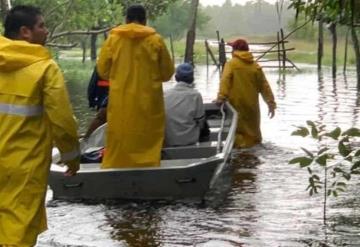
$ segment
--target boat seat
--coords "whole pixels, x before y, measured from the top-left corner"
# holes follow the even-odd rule
[[[162,155],[162,160],[186,159],[201,158],[207,158],[216,155],[217,147],[217,142],[213,142],[211,141],[209,142],[201,142],[194,145],[183,146],[173,147],[169,147],[163,148],[161,153]],[[223,144],[224,146],[224,142],[223,140]]]
[[[189,165],[190,164],[200,162],[206,160],[206,158],[200,158],[196,159],[182,159],[166,160],[162,160],[161,163],[161,167],[173,167]]]
[[[221,124],[221,119],[211,119],[207,120],[208,123],[210,127],[211,128],[220,128]],[[224,126],[225,126],[229,127],[231,124],[231,119],[226,119],[224,122]]]
[[[196,158],[192,159],[181,159],[165,160],[161,160],[161,167],[172,167],[183,166],[194,163],[200,162],[204,160],[206,160],[206,158]],[[86,164],[81,164],[80,167],[81,170],[92,169],[99,169],[101,164],[102,163],[84,163]]]

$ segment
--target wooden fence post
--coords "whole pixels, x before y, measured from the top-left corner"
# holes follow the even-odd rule
[[[220,67],[220,66],[218,62],[217,62],[215,57],[211,49],[210,48],[207,40],[205,40],[205,44],[207,52],[210,56],[215,66],[216,65],[219,69]]]
[[[282,63],[283,69],[284,71],[286,67],[286,65],[287,58],[285,46],[285,41],[284,43],[285,39],[283,30],[281,27],[280,32],[281,39],[282,51],[282,59],[283,65]]]
[[[219,44],[219,64],[221,68],[221,72],[222,71],[226,62],[226,57],[225,44],[224,39],[221,39],[220,43]]]
[[[281,51],[280,42],[281,42],[280,38],[280,34],[281,33],[277,32],[277,39],[278,55],[278,68],[280,72],[281,64]]]

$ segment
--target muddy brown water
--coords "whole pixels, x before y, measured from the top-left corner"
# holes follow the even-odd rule
[[[71,203],[51,200],[51,190],[47,191],[47,208],[49,229],[39,237],[38,247],[51,246],[91,246],[98,247],[137,246],[141,247],[152,246],[178,247],[183,246],[212,247],[248,246],[252,247],[283,246],[360,246],[360,184],[358,178],[354,178],[347,191],[335,199],[329,199],[327,211],[327,225],[323,225],[323,195],[309,197],[305,189],[307,185],[307,172],[287,163],[290,159],[300,154],[300,147],[312,146],[312,142],[290,135],[296,125],[304,125],[306,120],[311,120],[324,124],[330,129],[335,126],[346,128],[354,126],[359,128],[360,108],[360,100],[354,71],[350,71],[345,78],[341,73],[336,80],[330,79],[331,72],[325,69],[320,81],[315,68],[303,65],[303,73],[291,73],[280,77],[276,70],[266,70],[266,74],[275,95],[278,106],[275,118],[271,120],[267,117],[267,108],[262,103],[262,120],[263,144],[248,150],[234,150],[232,162],[219,181],[216,189],[209,194],[203,204],[191,202],[136,202],[126,201],[109,204],[95,204]],[[82,132],[86,129],[87,124],[94,114],[87,106],[86,93],[87,82],[69,83],[71,97]],[[213,68],[198,66],[196,73],[197,86],[206,102],[215,98],[219,79],[218,72]]]

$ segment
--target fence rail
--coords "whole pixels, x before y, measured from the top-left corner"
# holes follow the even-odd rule
[[[249,43],[250,48],[253,46],[267,46],[266,48],[250,50],[254,54],[255,58],[258,63],[262,63],[277,62],[277,65],[262,65],[262,67],[269,68],[277,68],[280,70],[291,69],[295,69],[299,70],[299,68],[288,58],[287,53],[296,50],[292,47],[290,48],[286,47],[290,42],[286,40],[289,35],[285,36],[283,31],[281,28],[277,35],[277,40],[268,42],[257,42]],[[217,33],[218,41],[217,39],[218,49],[218,54],[217,59],[210,47],[208,40],[205,40],[205,44],[207,60],[207,66],[209,66],[209,56],[214,64],[222,71],[227,59],[227,54],[232,52],[226,50],[227,45],[225,44],[224,40],[220,38],[219,30]],[[266,58],[264,57],[269,54],[277,54],[277,59],[272,59]]]

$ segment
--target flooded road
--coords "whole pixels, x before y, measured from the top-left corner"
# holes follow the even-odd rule
[[[336,81],[330,78],[330,71],[325,71],[320,81],[315,68],[303,67],[303,73],[289,73],[283,78],[275,71],[265,71],[276,98],[278,106],[275,118],[270,120],[267,116],[266,106],[262,103],[262,121],[263,145],[243,151],[234,151],[231,166],[225,172],[215,191],[211,191],[202,205],[191,202],[120,202],[115,205],[90,205],[52,201],[50,189],[47,198],[47,206],[49,230],[40,236],[37,246],[92,246],[96,247],[135,246],[143,247],[152,246],[178,247],[183,246],[213,247],[248,246],[253,247],[284,246],[360,246],[360,180],[353,180],[347,191],[335,199],[329,199],[327,226],[323,225],[323,195],[309,196],[306,190],[308,175],[306,171],[287,163],[302,152],[298,150],[311,144],[308,140],[290,136],[296,125],[304,125],[307,119],[324,124],[330,129],[336,125],[345,129],[354,126],[359,127],[360,115],[360,103],[354,72],[349,72],[347,78],[340,74]],[[94,113],[87,109],[86,91],[87,81],[69,84],[73,104],[83,132]],[[219,76],[216,70],[198,66],[196,74],[197,87],[203,95],[206,102],[215,98],[218,86]]]

